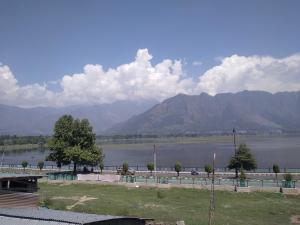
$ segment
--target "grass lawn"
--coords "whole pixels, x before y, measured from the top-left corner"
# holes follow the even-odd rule
[[[39,193],[42,201],[50,208],[100,214],[121,215],[153,218],[159,221],[173,224],[179,220],[184,220],[186,224],[191,225],[207,224],[209,201],[209,192],[205,190],[184,189],[174,188],[166,190],[151,188],[127,188],[122,186],[83,184],[57,184],[41,183]],[[215,210],[216,225],[285,225],[290,224],[290,217],[293,215],[300,215],[300,196],[286,196],[281,194],[271,193],[237,193],[221,191],[216,191],[216,212]],[[87,201],[83,196],[94,198]],[[82,204],[78,204],[81,200]]]

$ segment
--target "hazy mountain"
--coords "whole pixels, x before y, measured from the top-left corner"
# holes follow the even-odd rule
[[[4,105],[0,105],[0,135],[3,134],[31,135],[50,134],[52,133],[54,124],[57,119],[64,114],[70,114],[77,118],[88,118],[94,129],[97,134],[117,123],[124,121],[135,115],[145,111],[157,103],[152,101],[139,102],[125,101],[120,101],[112,104],[104,104],[92,106],[76,106],[57,108],[46,107],[30,108],[22,108]]]
[[[257,91],[244,91],[235,94],[229,93],[212,96],[204,93],[192,96],[180,94],[166,100],[147,111],[139,115],[133,117],[127,121],[116,125],[112,128],[108,130],[108,133],[131,134],[139,133],[144,134],[154,133],[161,134],[214,132],[230,131],[234,126],[240,130],[254,131],[278,130],[300,131],[300,92],[286,92],[271,94],[267,92]]]

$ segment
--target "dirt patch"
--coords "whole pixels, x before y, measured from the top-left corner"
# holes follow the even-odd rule
[[[97,198],[85,196],[80,197],[77,201],[78,202],[76,202],[72,205],[65,207],[69,210],[73,208],[78,205],[83,204],[88,201],[94,200],[98,199]]]
[[[50,199],[57,200],[72,200],[77,201],[81,198],[78,196],[70,197],[56,196],[58,197],[53,197]]]
[[[290,218],[290,222],[293,224],[300,224],[300,215],[292,215]]]

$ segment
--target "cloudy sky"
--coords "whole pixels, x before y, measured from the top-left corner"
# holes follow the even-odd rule
[[[194,94],[206,92],[212,95],[219,93],[247,90],[263,90],[271,92],[300,90],[300,1],[295,0],[279,1],[274,0],[254,1],[180,1],[173,0],[157,1],[78,1],[65,0],[39,1],[26,0],[22,1],[8,0],[0,0],[0,104],[16,105],[24,107],[47,106],[56,106],[109,103],[119,100],[142,100],[154,99],[160,101],[179,93]]]

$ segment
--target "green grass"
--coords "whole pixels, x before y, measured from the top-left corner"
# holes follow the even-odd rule
[[[149,188],[127,188],[122,186],[83,184],[72,184],[68,185],[40,183],[40,191],[41,201],[46,200],[46,204],[49,208],[66,210],[68,206],[74,204],[77,200],[72,198],[85,196],[97,198],[96,200],[92,200],[76,206],[71,209],[74,211],[101,214],[136,216],[140,217],[153,218],[159,221],[173,224],[179,220],[184,220],[186,224],[191,225],[207,224],[209,201],[209,191],[203,190],[173,188],[168,190]],[[215,210],[216,225],[239,225],[243,224],[252,225],[285,225],[290,224],[290,215],[300,215],[300,196],[287,196],[277,193],[237,193],[221,191],[216,191],[216,212]],[[53,199],[53,197],[64,197],[57,199]]]

